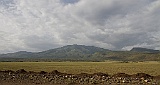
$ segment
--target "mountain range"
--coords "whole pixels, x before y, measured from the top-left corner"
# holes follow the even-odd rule
[[[40,52],[33,52],[21,51],[13,53],[1,54],[0,55],[0,59],[1,61],[10,60],[17,60],[22,59],[22,61],[27,60],[27,59],[31,60],[35,59],[35,60],[39,59],[58,60],[69,60],[86,61],[102,61],[109,60],[126,61],[160,61],[160,51],[158,50],[149,49],[145,48],[136,47],[132,49],[129,51],[114,51],[106,49],[93,46],[89,46],[81,45],[73,44],[75,45],[69,45],[58,48],[48,50]]]

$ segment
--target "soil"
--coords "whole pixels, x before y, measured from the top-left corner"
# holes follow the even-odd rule
[[[112,75],[107,74],[103,73],[99,73],[89,74],[85,73],[77,74],[72,74],[62,73],[56,70],[53,71],[49,73],[44,71],[38,72],[30,71],[28,72],[23,69],[19,69],[21,70],[14,71],[10,70],[4,71],[0,71],[0,85],[160,85],[160,75],[158,76],[152,76],[148,74],[143,73],[139,73],[131,75],[130,75],[123,73],[119,73]]]

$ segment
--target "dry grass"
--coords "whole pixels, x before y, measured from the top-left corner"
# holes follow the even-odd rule
[[[160,62],[137,62],[139,63],[131,62],[127,63],[115,62],[0,62],[0,70],[13,70],[15,71],[19,69],[24,69],[28,71],[44,71],[51,72],[53,70],[57,70],[61,72],[71,73],[75,74],[82,73],[90,73],[101,72],[110,74],[114,74],[119,72],[123,72],[129,74],[133,74],[141,72],[149,74],[154,76],[155,75],[160,75]]]

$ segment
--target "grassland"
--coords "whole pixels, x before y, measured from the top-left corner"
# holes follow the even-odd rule
[[[13,70],[15,71],[20,69],[24,69],[28,71],[37,71],[35,72],[42,71],[51,72],[53,70],[57,70],[61,72],[76,74],[83,73],[92,73],[101,72],[111,74],[120,73],[118,72],[123,72],[129,74],[133,74],[142,72],[145,73],[155,76],[156,75],[160,75],[160,62],[131,62],[127,63],[117,62],[112,62],[108,61],[110,62],[0,62],[0,70]]]

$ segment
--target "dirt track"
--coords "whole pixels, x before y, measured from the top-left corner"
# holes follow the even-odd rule
[[[123,73],[119,73],[112,75],[110,75],[102,73],[86,74],[87,73],[75,74],[70,74],[58,72],[59,71],[55,70],[49,73],[43,71],[39,72],[35,72],[31,71],[28,72],[23,69],[21,69],[17,71],[10,71],[12,70],[4,71],[0,71],[0,85],[88,85],[88,84],[92,85],[96,84],[97,85],[101,84],[102,85],[109,85],[107,84],[114,85],[118,85],[116,84],[125,85],[159,85],[160,83],[160,76],[153,76],[143,73],[139,73],[131,75],[130,75]]]

